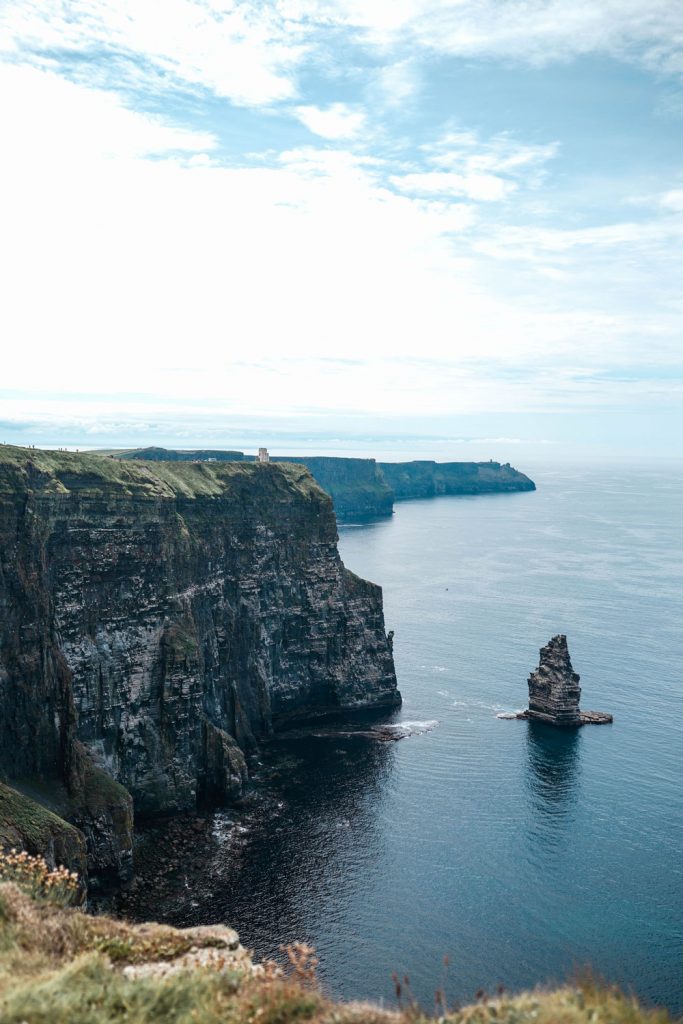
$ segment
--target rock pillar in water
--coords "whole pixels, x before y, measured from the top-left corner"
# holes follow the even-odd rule
[[[555,635],[540,651],[540,660],[538,668],[528,678],[529,698],[529,707],[526,717],[547,722],[554,725],[572,727],[583,724],[579,706],[581,691],[579,684],[580,677],[573,669],[569,654],[566,635]]]

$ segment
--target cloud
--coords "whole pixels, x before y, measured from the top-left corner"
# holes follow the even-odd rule
[[[91,72],[101,78],[104,70],[109,73],[111,85],[141,85],[149,80],[156,89],[161,76],[164,87],[201,87],[241,105],[264,105],[292,98],[297,90],[292,76],[306,49],[301,27],[280,15],[276,7],[266,4],[228,0],[164,0],[163,12],[155,0],[14,0],[6,0],[0,18],[0,51],[15,59],[35,60],[45,56],[60,65],[72,62],[74,55],[85,59],[70,70],[88,80]]]
[[[212,139],[182,134],[152,118],[149,141],[139,142],[140,116],[124,109],[111,96],[58,80],[55,110],[49,101],[54,75],[28,68],[4,69],[29,99],[30,135],[23,120],[3,113],[7,157],[2,166],[3,248],[0,263],[7,298],[0,313],[7,350],[2,371],[5,387],[25,387],[29,367],[31,386],[79,393],[97,386],[112,394],[139,387],[178,402],[189,398],[226,403],[236,411],[304,409],[312,402],[361,410],[397,411],[429,402],[450,405],[452,390],[428,397],[435,381],[433,371],[408,371],[395,359],[412,355],[417,341],[427,353],[449,352],[454,359],[535,340],[523,314],[480,292],[467,277],[465,263],[450,241],[473,223],[466,205],[400,194],[385,186],[383,162],[343,150],[311,147],[283,152],[271,166],[227,167],[186,161]],[[306,373],[294,361],[341,353],[357,363],[346,367],[317,363]],[[260,366],[234,366],[247,353],[258,354]],[[509,327],[504,340],[492,326],[504,317]],[[149,150],[165,159],[148,159]]]
[[[529,144],[521,142],[507,133],[499,133],[483,140],[478,133],[461,129],[445,131],[436,142],[424,144],[422,148],[428,160],[440,169],[460,170],[467,174],[487,173],[506,176],[513,179],[522,178],[527,185],[537,185],[543,180],[546,164],[558,155],[559,143],[555,141],[543,144]]]
[[[546,258],[551,254],[561,258],[571,257],[583,250],[595,255],[613,250],[624,253],[630,261],[638,251],[642,256],[659,254],[664,260],[670,252],[675,251],[683,240],[683,219],[675,216],[638,221],[625,221],[593,227],[575,229],[561,228],[539,228],[531,226],[504,226],[480,243],[481,249],[499,257],[516,260]],[[682,194],[672,191],[663,198],[662,205],[676,213],[683,212]]]
[[[97,411],[82,409],[83,430],[127,420],[138,425],[202,415],[220,424],[230,415],[397,417],[565,405],[616,402],[619,385],[596,372],[606,363],[680,362],[681,192],[678,174],[637,209],[601,208],[599,221],[583,196],[562,193],[570,217],[558,212],[557,141],[542,142],[421,120],[419,147],[389,132],[400,103],[414,101],[434,54],[499,56],[535,63],[592,50],[655,63],[649,42],[663,32],[663,9],[657,0],[640,19],[631,0],[598,3],[393,0],[374,3],[283,0],[267,5],[237,0],[168,0],[162,16],[153,0],[9,0],[3,6],[5,65],[0,71],[0,89],[16,101],[0,107],[1,173],[3,386],[100,396]],[[300,97],[302,65],[320,72],[335,39],[348,61],[336,78]],[[269,107],[267,119],[233,111],[226,102],[203,105],[208,93],[241,105]],[[219,133],[229,124],[227,145],[211,131],[181,125],[168,111],[178,109]],[[296,118],[319,139],[294,149]],[[676,31],[672,20],[659,63],[667,68]],[[633,398],[649,402],[653,388],[632,386]],[[358,45],[373,52],[352,68]],[[357,96],[353,101],[328,103],[328,95]],[[29,398],[15,414],[26,417]],[[123,399],[133,389],[144,398]]]
[[[675,211],[658,207],[642,225],[614,225],[564,232],[486,220],[487,196],[474,185],[489,178],[522,197],[554,154],[554,146],[529,146],[518,140],[450,131],[422,150],[422,168],[397,177],[387,159],[328,144],[285,150],[235,168],[220,163],[213,136],[130,110],[114,94],[66,81],[47,69],[4,67],[0,84],[22,99],[21,109],[3,106],[0,117],[5,159],[0,167],[3,238],[0,265],[5,297],[0,312],[4,387],[83,395],[93,390],[110,396],[92,416],[143,423],[163,408],[189,420],[198,415],[297,415],[400,416],[518,408],[571,399],[587,401],[587,386],[562,375],[557,365],[570,360],[594,367],[607,351],[616,364],[637,348],[673,361],[679,342],[668,333],[676,311],[649,304],[647,316],[633,314],[612,291],[624,277],[624,261],[601,271],[597,290],[579,293],[551,275],[527,289],[526,268],[561,266],[566,275],[591,274],[603,252],[629,254],[636,243],[674,227]],[[657,248],[648,257],[652,273],[676,282],[661,300],[669,304],[678,287],[668,256]],[[522,382],[507,379],[501,367],[552,364],[555,384],[532,372]],[[141,406],[118,397],[134,389],[149,396]],[[613,386],[601,382],[591,386],[591,400]],[[343,365],[319,357],[341,354],[349,361]],[[492,274],[504,263],[504,273],[492,284]]]
[[[669,190],[660,197],[660,202],[663,208],[683,213],[683,188]]]
[[[450,172],[432,172],[413,173],[400,176],[392,176],[391,181],[396,187],[405,192],[432,195],[447,195],[464,196],[474,200],[487,201],[500,200],[516,188],[514,184],[494,175],[486,174],[476,174],[462,175]]]
[[[669,0],[522,0],[332,0],[281,0],[267,5],[257,0],[165,0],[162,17],[156,0],[28,0],[5,0],[0,13],[0,50],[10,59],[37,63],[45,60],[83,82],[123,89],[203,89],[241,106],[265,106],[295,99],[298,93],[298,73],[304,64],[329,65],[341,41],[380,56],[382,64],[373,78],[388,104],[401,105],[417,91],[421,69],[435,54],[463,58],[501,58],[538,66],[589,54],[604,54],[676,76],[683,74],[683,5]],[[321,133],[326,138],[348,137]]]
[[[0,105],[0,138],[6,151],[13,152],[13,160],[6,161],[5,172],[21,161],[24,173],[30,173],[49,156],[50,166],[45,170],[49,176],[52,160],[76,166],[95,157],[135,158],[173,153],[205,154],[215,149],[217,142],[213,134],[174,125],[160,116],[149,115],[128,109],[115,93],[74,84],[52,71],[17,65],[0,64],[0,93],[15,100]]]
[[[359,135],[365,125],[365,112],[352,107],[345,103],[337,102],[324,109],[313,105],[295,107],[295,115],[312,133],[329,140],[351,139]]]
[[[408,59],[386,64],[377,71],[374,81],[374,94],[378,96],[385,107],[392,108],[405,107],[415,100],[422,88],[422,77],[415,59]]]
[[[637,63],[675,75],[683,74],[683,6],[671,0],[651,0],[646,5],[640,0],[372,0],[299,0],[288,7],[300,18],[305,17],[318,25],[342,25],[363,43],[387,51],[394,49],[409,50],[413,56],[418,50],[459,57],[505,58],[540,66],[589,54],[602,54]]]
[[[490,202],[505,199],[522,187],[538,187],[545,178],[547,164],[558,152],[558,143],[530,145],[522,143],[505,134],[498,134],[484,140],[475,132],[460,130],[447,130],[437,141],[424,144],[421,149],[427,163],[438,169],[424,169],[390,177],[392,184],[401,191],[420,195],[463,196],[475,201]]]

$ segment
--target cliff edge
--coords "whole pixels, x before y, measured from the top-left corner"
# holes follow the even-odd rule
[[[270,461],[295,463],[307,467],[317,482],[333,499],[339,519],[392,515],[394,501],[448,495],[469,495],[531,491],[536,489],[535,484],[528,476],[507,464],[496,462],[456,462],[440,463],[429,460],[394,463],[387,462],[377,463],[374,458],[352,458],[325,456],[274,456]],[[251,462],[256,458],[240,451],[216,450],[177,450],[150,447],[109,452],[115,459],[144,461]]]
[[[87,840],[90,869],[124,878],[130,872],[132,805],[140,814],[188,810],[203,800],[239,799],[248,775],[244,755],[281,722],[351,708],[393,706],[400,703],[390,643],[385,633],[381,589],[345,570],[338,553],[336,523],[331,501],[302,466],[252,463],[126,462],[95,455],[1,447],[0,461],[0,777],[78,827]]]

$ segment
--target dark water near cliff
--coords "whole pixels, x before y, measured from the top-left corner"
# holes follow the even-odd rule
[[[177,839],[186,867],[180,888],[164,902],[168,918],[180,923],[226,921],[261,955],[273,954],[281,943],[302,937],[317,947],[326,984],[336,995],[392,998],[391,971],[408,972],[416,995],[428,1006],[442,978],[441,958],[450,954],[448,995],[460,1000],[501,983],[513,989],[564,977],[585,963],[650,1000],[683,1012],[683,536],[683,469],[597,469],[537,471],[537,493],[400,503],[392,520],[342,528],[341,551],[348,568],[383,585],[387,626],[395,630],[396,665],[405,703],[396,720],[439,723],[432,731],[390,744],[363,738],[309,738],[280,742],[266,753],[259,773],[264,796],[242,814],[219,814],[190,841]],[[567,632],[575,668],[581,673],[585,707],[613,712],[615,724],[568,733],[496,717],[497,712],[524,707],[528,672],[537,664],[538,647],[556,632]]]

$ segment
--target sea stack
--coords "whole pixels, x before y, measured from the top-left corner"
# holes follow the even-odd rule
[[[569,653],[566,635],[560,634],[553,637],[540,651],[540,660],[537,668],[528,678],[529,698],[529,709],[519,717],[541,721],[560,727],[577,727],[587,724],[604,724],[612,722],[612,716],[603,712],[581,711],[580,706],[581,689],[579,685],[580,677],[573,669]]]

